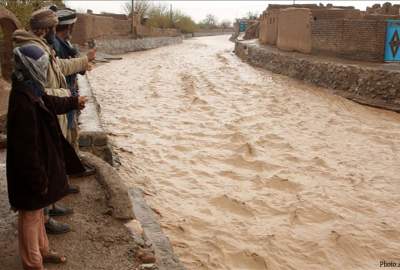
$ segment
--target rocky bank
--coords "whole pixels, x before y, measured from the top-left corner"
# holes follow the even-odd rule
[[[256,40],[249,41],[236,41],[235,52],[240,58],[257,67],[263,68],[279,74],[285,75],[290,77],[312,83],[318,86],[329,88],[335,93],[342,96],[357,102],[368,105],[396,111],[400,111],[400,91],[398,87],[400,80],[400,67],[395,64],[381,64],[341,60],[334,58],[314,56],[293,52],[289,52],[281,51],[274,47],[259,44]]]

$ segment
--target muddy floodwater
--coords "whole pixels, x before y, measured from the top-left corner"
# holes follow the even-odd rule
[[[122,60],[100,66],[89,75],[102,110],[102,120],[122,164],[119,171],[129,186],[139,186],[145,190],[147,201],[155,211],[179,258],[188,269],[232,269],[239,270],[278,269],[344,269],[379,269],[380,260],[400,262],[400,164],[399,159],[400,137],[400,116],[395,113],[363,106],[331,94],[326,90],[249,66],[232,53],[234,45],[224,36],[187,39],[183,44],[124,55]]]

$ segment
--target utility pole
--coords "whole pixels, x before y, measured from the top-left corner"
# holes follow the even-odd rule
[[[134,31],[134,22],[135,24],[134,19],[135,19],[134,16],[134,0],[131,0],[131,17],[132,15],[131,22],[131,32],[133,35]]]
[[[170,4],[170,22],[171,26],[169,27],[173,27],[173,23],[172,8],[172,4]]]

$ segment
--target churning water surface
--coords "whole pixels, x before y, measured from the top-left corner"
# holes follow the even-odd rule
[[[139,186],[145,190],[147,201],[158,214],[162,225],[180,259],[188,269],[255,269],[378,269],[380,260],[399,259],[400,241],[400,181],[399,146],[400,116],[394,113],[362,106],[331,94],[325,90],[285,77],[252,67],[238,59],[232,52],[234,46],[226,36],[186,39],[183,44],[124,55],[123,60],[99,66],[89,76],[102,110],[102,120],[122,164],[119,170],[128,186]]]

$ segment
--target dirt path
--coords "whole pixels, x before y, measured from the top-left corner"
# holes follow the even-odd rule
[[[400,115],[362,106],[328,93],[324,90],[265,71],[256,69],[242,62],[232,53],[233,45],[223,36],[192,39],[180,45],[127,55],[123,60],[101,66],[90,74],[91,82],[102,107],[103,121],[122,162],[121,173],[129,185],[140,185],[148,193],[147,200],[160,214],[160,221],[173,243],[175,250],[188,269],[255,269],[378,269],[380,260],[400,260],[400,222],[398,215],[400,210],[399,177]]]
[[[62,203],[73,208],[75,212],[71,217],[59,218],[57,220],[70,224],[73,231],[67,234],[58,236],[49,236],[49,240],[51,249],[61,252],[67,256],[69,262],[65,265],[59,266],[49,265],[45,267],[49,270],[109,270],[113,269],[117,270],[133,270],[138,265],[134,258],[134,247],[137,246],[122,223],[116,220],[109,215],[109,210],[107,206],[104,192],[94,177],[90,177],[73,180],[73,184],[80,186],[81,194],[70,196],[65,198]],[[17,250],[17,233],[16,228],[17,224],[16,215],[9,210],[5,177],[5,154],[3,150],[0,154],[0,248],[0,270],[18,270],[22,269]]]

